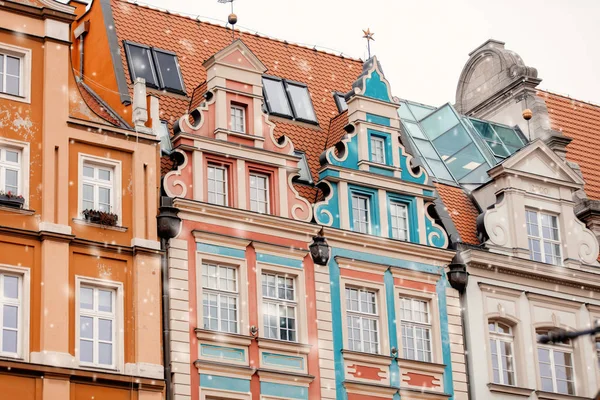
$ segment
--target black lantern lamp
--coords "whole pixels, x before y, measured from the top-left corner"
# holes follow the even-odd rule
[[[313,237],[313,243],[311,243],[309,247],[312,258],[315,264],[322,265],[327,265],[330,255],[330,248],[326,241],[322,231],[318,235]]]
[[[172,199],[167,197],[162,197],[162,204],[159,208],[159,214],[157,217],[157,233],[160,238],[168,240],[175,237],[179,232],[181,224],[181,220],[177,214],[179,210],[175,207],[173,207]]]
[[[452,260],[452,263],[448,265],[449,269],[447,273],[447,277],[449,282],[451,286],[459,292],[463,293],[467,285],[468,281],[468,276],[469,274],[466,270],[466,265],[459,252],[458,251]]]

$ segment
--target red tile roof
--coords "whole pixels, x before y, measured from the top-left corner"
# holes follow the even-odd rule
[[[112,114],[108,109],[106,105],[100,103],[97,98],[93,94],[90,89],[81,83],[77,83],[81,97],[92,111],[103,120],[115,126],[119,127],[123,124],[115,117],[116,113],[112,112]]]
[[[319,123],[319,128],[313,128],[306,125],[278,120],[275,131],[278,136],[285,134],[292,140],[296,149],[306,152],[309,165],[315,181],[319,167],[319,156],[326,147],[330,119],[339,114],[333,96],[333,91],[348,92],[352,84],[362,71],[362,61],[342,57],[328,53],[253,34],[236,31],[236,38],[240,38],[261,61],[268,67],[268,74],[305,83],[308,87]],[[121,47],[124,39],[175,52],[179,60],[187,92],[191,95],[194,89],[206,79],[206,73],[202,65],[204,61],[231,43],[231,30],[221,26],[199,21],[195,19],[134,4],[121,0],[111,0],[117,36]],[[159,93],[160,97],[161,117],[172,122],[186,112],[190,103],[189,97]],[[122,60],[125,71],[128,71],[125,52],[121,49]],[[126,73],[128,82],[132,93],[130,76]]]
[[[600,106],[580,101],[564,96],[540,90],[537,94],[546,101],[550,118],[551,128],[557,131],[561,131],[565,136],[569,137],[573,140],[567,147],[567,159],[579,164],[585,181],[585,191],[588,197],[595,200],[600,200]]]
[[[445,206],[448,213],[452,219],[461,238],[461,242],[476,245],[480,243],[477,237],[476,219],[479,213],[472,201],[461,188],[440,183],[436,183],[435,186]]]

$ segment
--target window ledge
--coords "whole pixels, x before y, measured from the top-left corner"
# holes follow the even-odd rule
[[[77,224],[84,225],[101,228],[104,229],[112,230],[120,232],[127,232],[128,228],[127,227],[119,226],[112,226],[95,223],[90,222],[84,219],[81,219],[73,218],[72,221]]]
[[[282,370],[276,370],[264,368],[257,369],[258,374],[261,379],[277,379],[287,381],[291,383],[299,383],[310,384],[315,378],[315,376],[309,374],[297,373],[290,372]]]
[[[362,160],[358,162],[358,166],[362,165],[363,164],[367,165],[370,167],[375,167],[392,171],[401,171],[401,169],[395,166],[391,165],[378,163],[372,161]]]
[[[219,138],[219,134],[224,134],[228,136],[232,136],[239,137],[244,139],[253,140],[264,142],[264,137],[247,133],[240,132],[226,129],[218,128],[214,130],[215,137]]]
[[[441,364],[430,362],[421,361],[402,358],[395,358],[401,368],[407,368],[433,373],[443,373],[446,366],[445,364]]]
[[[11,100],[15,101],[29,104],[31,103],[29,98],[24,96],[19,95],[15,95],[4,92],[0,92],[0,98]]]
[[[259,348],[291,352],[301,354],[308,354],[312,346],[304,343],[291,342],[279,340],[263,338],[256,338]]]
[[[35,214],[35,210],[33,210],[21,208],[12,207],[0,205],[0,211],[5,212],[3,211],[15,213],[16,214],[29,215],[33,215]]]
[[[580,396],[570,395],[544,391],[536,390],[535,392],[539,400],[574,400],[572,399],[579,400],[589,400],[589,397],[584,397]]]
[[[349,360],[353,361],[366,362],[379,365],[388,366],[392,363],[393,357],[380,354],[361,352],[346,350],[342,350],[344,360]]]
[[[500,384],[492,383],[488,383],[487,385],[490,391],[493,392],[509,394],[525,397],[529,397],[534,390],[534,389],[515,386]]]
[[[251,336],[209,330],[196,328],[195,330],[197,339],[221,343],[243,346],[250,346],[250,344],[255,338]]]

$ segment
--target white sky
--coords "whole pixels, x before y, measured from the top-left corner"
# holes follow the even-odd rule
[[[322,46],[358,58],[367,59],[366,45],[362,35],[362,29],[370,28],[375,34],[371,52],[377,55],[396,96],[437,106],[447,102],[454,103],[457,80],[470,52],[490,37],[506,42],[506,47],[520,54],[527,65],[538,69],[538,76],[544,80],[539,87],[586,101],[600,103],[600,0],[305,0],[236,0],[234,4],[239,26],[281,39],[299,43]],[[231,5],[219,3],[215,0],[139,0],[148,4],[218,20],[226,21]]]

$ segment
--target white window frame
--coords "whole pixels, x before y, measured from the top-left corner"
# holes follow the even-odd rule
[[[202,292],[200,302],[204,308],[204,297],[211,295],[217,296],[217,323],[218,327],[216,330],[204,325],[204,320],[208,316],[202,311],[202,325],[203,329],[208,330],[225,333],[240,334],[240,296],[239,269],[235,266],[219,263],[214,263],[206,261],[201,262],[201,270],[200,275],[202,278],[201,282]],[[233,332],[223,329],[223,324],[224,320],[221,314],[221,296],[235,299],[236,308],[235,331]],[[221,269],[232,270],[234,271],[234,281],[235,291],[230,291],[220,287],[220,275]],[[204,275],[204,267],[212,266],[217,268],[217,272],[215,278],[217,281],[217,288],[209,287],[205,281],[208,274]],[[229,322],[232,320],[227,320],[225,321]]]
[[[262,308],[262,318],[261,323],[263,331],[262,337],[275,340],[279,340],[291,343],[299,343],[301,333],[299,327],[299,317],[298,290],[298,282],[297,277],[283,273],[266,269],[262,269],[260,275],[260,292]],[[293,331],[295,335],[295,340],[281,339],[281,331],[278,327],[276,337],[271,337],[267,335],[268,330],[265,324],[265,316],[267,316],[267,307],[270,305],[275,306],[277,322],[279,324],[281,316],[280,311],[280,306],[293,309],[294,313],[293,317],[295,325],[295,330],[286,329],[289,331]],[[288,279],[292,280],[293,300],[278,297],[279,290],[279,278]],[[276,297],[266,296],[263,290],[263,276],[273,276],[275,279],[275,287]],[[286,318],[290,318],[287,314]]]
[[[434,355],[434,345],[432,319],[431,302],[425,299],[410,297],[411,296],[400,295],[399,301],[400,307],[399,311],[400,321],[400,329],[402,340],[403,358],[418,361],[433,363]],[[417,329],[422,329],[428,333],[428,340],[421,339],[429,344],[429,349],[428,353],[424,348],[422,352],[425,358],[421,360],[418,357],[418,346]],[[416,311],[415,306],[417,302],[425,304],[425,313],[427,317],[427,322],[418,321],[411,318]],[[407,353],[408,347],[408,339],[403,334],[403,330],[404,326],[412,331],[412,349],[414,353],[414,358],[409,358]],[[411,319],[403,318],[402,313],[404,300],[410,301],[410,305]]]
[[[78,365],[84,368],[124,371],[124,314],[123,283],[119,282],[80,276],[75,275],[75,282],[75,355]],[[81,313],[80,306],[80,294],[81,286],[90,287],[97,289],[110,290],[114,291],[114,316],[113,331],[114,333],[112,366],[107,366],[102,364],[82,362],[80,360],[79,346],[80,340],[80,317]],[[85,311],[86,315],[90,313]]]
[[[250,210],[258,213],[258,207],[260,203],[264,203],[266,212],[263,214],[271,214],[270,203],[270,176],[265,174],[251,172],[249,175],[249,188]],[[251,195],[252,189],[252,184],[251,184],[253,175],[256,178],[265,180],[265,189],[260,188],[256,187],[257,193],[260,191],[264,192],[266,201],[261,200],[257,199],[253,200]],[[255,204],[256,208],[257,209],[253,209],[253,204]]]
[[[242,106],[234,105],[230,105],[230,130],[240,133],[246,133],[246,108]],[[241,128],[238,129],[237,122],[237,117],[234,111],[239,111],[241,114]]]
[[[560,219],[558,215],[543,212],[530,209],[526,209],[526,223],[528,239],[528,244],[530,255],[530,259],[539,262],[547,263],[546,260],[545,246],[544,245],[546,242],[551,244],[552,248],[558,244],[559,254],[555,255],[554,254],[550,255],[552,258],[552,263],[548,264],[563,266],[563,260],[560,230]],[[542,216],[545,216],[556,219],[556,227],[558,240],[543,237]],[[538,230],[538,236],[534,236],[529,234],[531,224],[528,217],[530,212],[531,213],[535,214],[536,218],[535,224]],[[540,246],[540,252],[541,260],[534,260],[534,253],[531,244],[532,241],[538,241]],[[556,257],[559,257],[560,262],[556,263]]]
[[[566,344],[542,344],[538,343],[536,349],[537,373],[537,377],[539,385],[539,389],[543,390],[541,371],[540,366],[539,349],[549,350],[549,352],[551,375],[553,390],[550,392],[576,396],[577,392],[574,350],[572,343]],[[570,354],[572,375],[572,381],[562,380],[568,382],[572,382],[573,388],[573,393],[565,393],[557,391],[557,382],[555,360],[554,354],[556,351],[568,354]],[[536,332],[535,331],[537,337],[537,330]]]
[[[514,348],[514,330],[512,326],[506,323],[492,319],[491,318],[488,322],[488,331],[490,343],[490,357],[492,368],[492,381],[497,384],[512,386],[517,386],[517,378],[515,357]],[[510,353],[506,356],[511,359],[512,370],[507,369],[505,370],[502,363],[501,343],[508,343],[510,346]],[[496,354],[499,378],[499,381],[495,381],[493,372],[494,359],[493,361],[494,356],[492,352],[491,353],[492,347],[494,345]],[[498,324],[508,327],[509,333],[498,333]],[[512,376],[513,384],[504,381],[504,377],[505,372]],[[493,324],[495,327],[495,332],[489,331],[489,325]]]
[[[0,98],[3,98],[25,103],[31,103],[31,57],[32,51],[29,49],[4,43],[0,43],[0,53],[13,57],[20,58],[20,68],[19,91],[19,95],[8,94],[4,92],[0,92]]]
[[[208,164],[207,169],[207,203],[224,206],[229,206],[228,187],[228,168],[224,166],[221,166],[213,164]],[[209,171],[211,168],[215,170],[219,170],[223,171],[224,180],[222,181],[216,179],[216,174],[212,180],[209,175]],[[223,198],[223,204],[219,203],[220,201],[210,202],[209,197],[212,192],[215,196],[215,200],[218,198]],[[217,184],[223,184],[224,188],[224,193],[219,193],[217,190]],[[210,188],[208,184],[211,179],[214,183],[215,191],[211,192]]]
[[[27,209],[29,205],[29,193],[30,149],[30,143],[4,138],[0,138],[0,147],[2,150],[7,149],[19,152],[19,165],[18,188],[18,193],[16,194],[23,196],[24,200],[23,208]],[[4,182],[5,177],[4,170],[4,164],[0,160],[0,191],[5,189]]]
[[[83,166],[89,163],[89,164],[103,168],[112,169],[113,177],[111,194],[112,208],[111,213],[118,215],[118,220],[117,225],[123,226],[122,213],[122,175],[121,161],[104,158],[81,153],[79,153],[78,178],[78,212],[77,217],[82,219],[82,214],[85,208],[83,206],[83,183],[90,179],[83,176]],[[98,199],[95,196],[95,201]]]
[[[385,150],[386,140],[382,137],[371,135],[370,137],[371,157],[371,161],[380,164],[386,164],[386,157]],[[379,155],[378,150],[377,144],[381,146],[381,152]]]
[[[3,352],[0,339],[0,358],[18,359],[28,362],[29,358],[30,317],[30,269],[26,268],[3,264],[0,264],[0,275],[7,275],[14,276],[19,278],[18,290],[19,297],[17,302],[10,301],[9,305],[18,305],[19,309],[18,314],[17,353],[11,353]],[[0,300],[0,318],[2,315],[4,302]],[[3,296],[3,286],[0,286],[0,298]],[[0,336],[2,333],[2,319],[0,319]],[[0,278],[0,284],[3,284],[3,280]]]
[[[408,241],[410,240],[410,233],[409,222],[408,207],[405,203],[394,201],[390,201],[390,214],[392,233],[392,238],[399,240]],[[395,211],[397,207],[403,208],[405,216],[403,217],[399,215],[394,215],[393,209]],[[403,219],[406,227],[407,228],[401,229],[399,226],[399,224]],[[404,238],[401,238],[400,235],[404,230]],[[394,228],[394,221],[396,226]]]
[[[371,216],[370,203],[371,197],[359,194],[352,194],[351,197],[353,204],[356,197],[357,201],[357,207],[356,209],[352,203],[351,205],[352,209],[353,231],[361,233],[371,234]],[[359,217],[361,211],[365,211],[360,206],[359,200],[365,200],[366,203],[367,221],[365,222],[360,221]],[[364,223],[366,229],[365,231],[361,230]],[[357,225],[361,227],[360,229],[357,229]]]
[[[379,312],[379,303],[378,294],[376,290],[368,288],[361,288],[350,285],[346,285],[344,288],[344,297],[346,305],[345,307],[346,311],[346,342],[349,350],[353,351],[369,353],[370,354],[381,354],[381,348],[382,348],[380,331],[381,327]],[[363,312],[359,310],[352,310],[348,308],[349,299],[348,296],[348,291],[356,291],[359,307],[360,310],[360,294],[365,292],[368,294],[372,294],[374,298],[375,313]],[[375,343],[376,347],[376,351],[374,352],[365,350],[365,343],[374,344],[369,340],[365,340],[363,322],[366,320],[375,321],[376,334],[377,342]],[[348,325],[347,320],[351,318],[358,318],[360,327],[360,337],[357,341],[355,337],[351,340],[360,342],[360,349],[356,349],[351,345],[350,330],[352,328]]]

